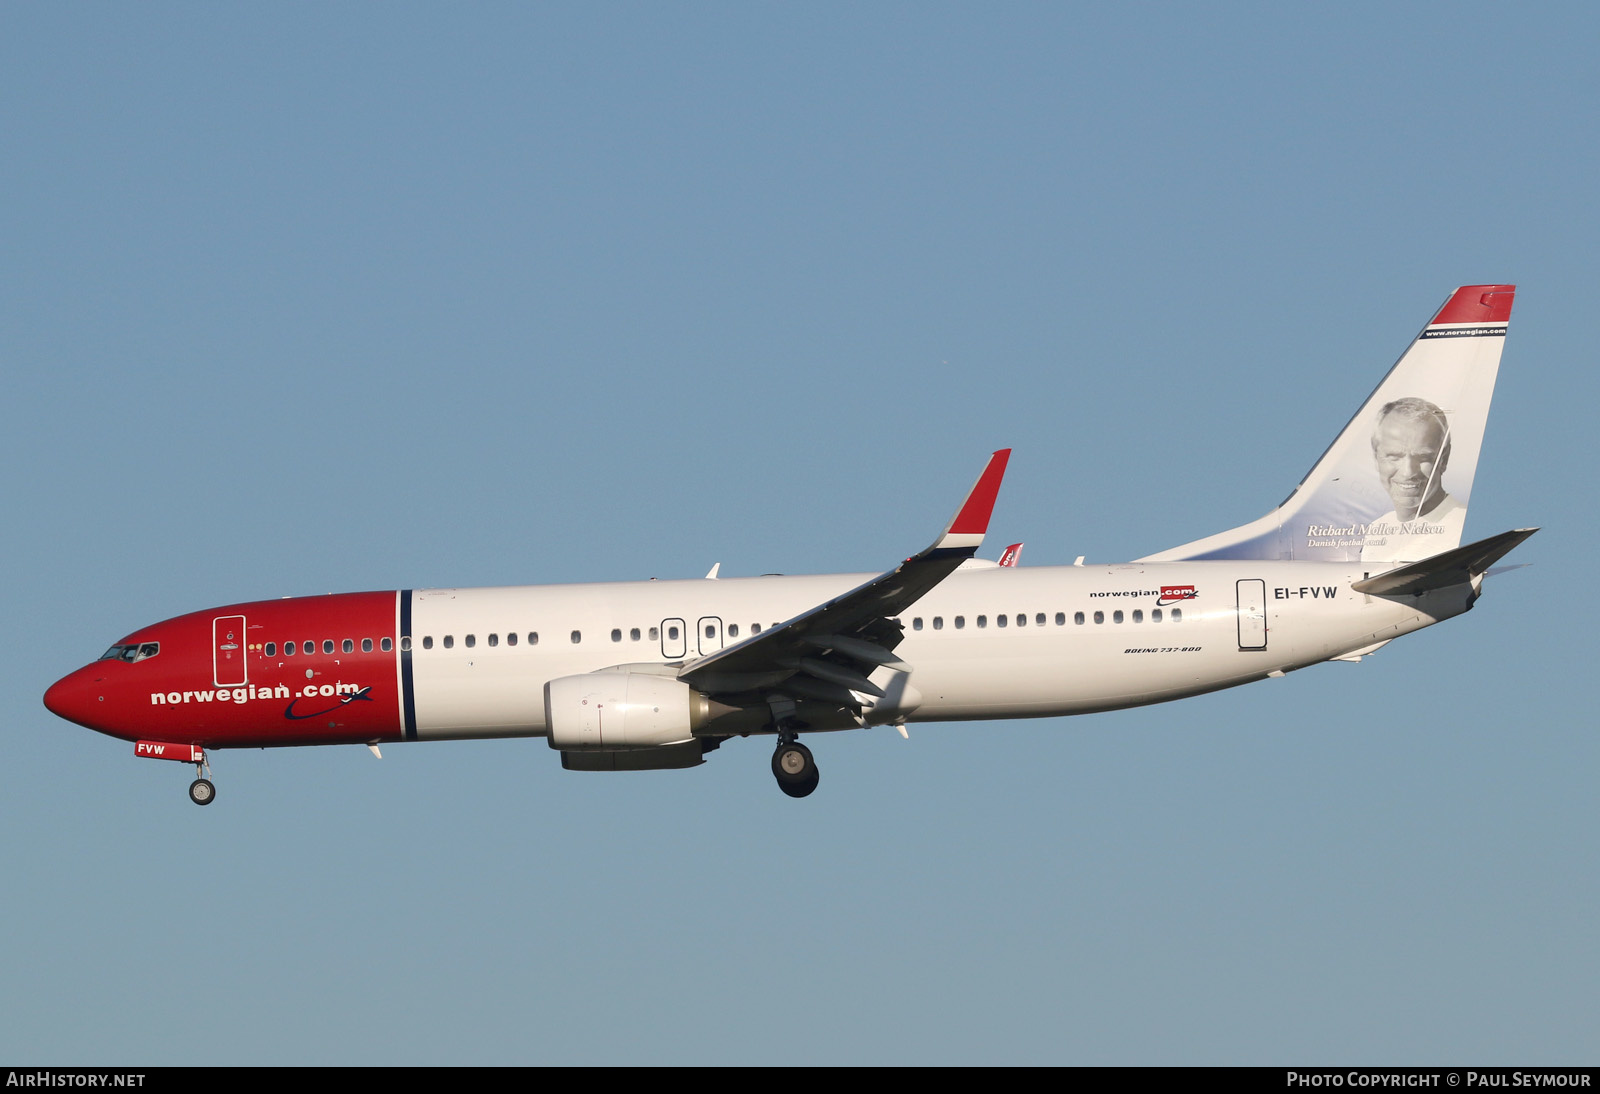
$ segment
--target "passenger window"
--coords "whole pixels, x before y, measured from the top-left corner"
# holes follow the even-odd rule
[[[581,631],[577,630],[572,630],[570,638],[572,643],[577,644],[581,643]]]
[[[412,640],[410,636],[402,636],[401,641],[401,652],[410,652],[412,649]]]
[[[1171,612],[1171,621],[1175,623],[1183,621],[1182,610],[1179,608],[1173,608]]]
[[[465,636],[465,648],[471,648],[475,647],[476,640],[474,634],[469,634]]]
[[[1104,611],[1096,610],[1093,615],[1094,624],[1102,624],[1105,622]]]
[[[669,626],[667,631],[668,639],[675,642],[679,637],[679,628],[676,626]]]
[[[372,652],[373,646],[372,640],[369,638],[364,638],[361,645],[362,651],[368,653]]]
[[[639,628],[635,627],[630,629],[629,636],[631,641],[638,642],[641,638],[641,632]]]
[[[303,652],[307,655],[311,655],[314,654],[316,646],[314,640],[308,640],[302,643]]]
[[[1057,612],[1055,616],[1055,625],[1060,626],[1065,625],[1066,621],[1066,617],[1064,612]],[[1081,624],[1083,621],[1082,612],[1077,613],[1076,622]]]
[[[518,634],[515,632],[509,632],[506,637],[506,644],[513,647],[518,644]]]
[[[659,627],[650,627],[648,632],[650,641],[654,642],[659,640]]]
[[[913,629],[920,632],[923,628],[923,619],[920,617],[914,617],[913,622]]]
[[[756,623],[751,625],[751,634],[760,634],[762,630],[762,624]]]
[[[615,643],[620,643],[622,639],[622,633],[619,627],[611,630],[611,640]]]
[[[1036,614],[1035,619],[1035,624],[1038,626],[1046,626],[1046,614],[1042,612]],[[1064,623],[1064,618],[1060,621]]]
[[[1016,617],[1016,625],[1020,627],[1027,624],[1027,615],[1019,613]]]
[[[964,616],[958,615],[954,617],[954,625],[955,629],[964,629],[965,623]]]
[[[1143,623],[1143,611],[1140,609],[1135,609],[1132,613],[1132,622],[1137,623]]]
[[[323,640],[322,647],[322,652],[325,654],[332,654],[334,651],[334,642],[331,640]]]
[[[996,626],[1003,628],[1008,625],[1008,618],[1005,614],[1001,614],[996,617]],[[981,618],[980,620],[980,626],[982,625]]]
[[[537,645],[539,641],[539,637],[537,632],[529,632],[527,641],[529,645]]]
[[[1161,608],[1153,608],[1151,614],[1151,621],[1157,623],[1161,622],[1163,617],[1163,613]]]
[[[1122,610],[1115,610],[1113,613],[1113,622],[1116,624],[1120,624],[1124,622],[1124,614]]]
[[[1085,612],[1079,611],[1074,613],[1074,621],[1076,625],[1083,625],[1085,622]]]
[[[735,623],[736,624],[729,624],[728,633],[730,637],[737,637],[739,634],[739,625]]]
[[[284,652],[285,656],[293,656],[296,652],[296,643],[292,641],[284,643]]]
[[[342,653],[352,653],[354,650],[354,645],[353,640],[347,638],[342,641]]]
[[[494,648],[498,646],[499,642],[498,635],[495,633],[490,633],[487,637],[487,643],[489,647]]]
[[[942,630],[943,626],[943,621],[942,617],[935,616],[932,621],[932,626],[934,630]]]
[[[275,656],[275,652],[276,644],[273,642],[269,642],[265,644],[265,649],[264,651],[266,656],[271,657]]]
[[[446,635],[443,639],[443,646],[445,649],[449,649],[453,648],[454,642],[453,635]]]
[[[976,626],[979,628],[987,628],[987,616],[980,614],[976,619]]]
[[[433,640],[432,636],[424,636],[422,645],[424,650],[429,650],[433,648]]]
[[[714,625],[707,625],[705,628],[705,636],[707,639],[711,639],[715,637],[715,629]]]
[[[380,643],[380,647],[383,652],[389,652],[393,649],[392,639],[386,636],[381,639]]]

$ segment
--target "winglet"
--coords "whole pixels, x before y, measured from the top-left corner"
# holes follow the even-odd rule
[[[934,545],[935,550],[966,549],[969,554],[981,544],[988,525],[1011,452],[1010,448],[993,452],[988,463],[942,536]]]
[[[1020,558],[1021,549],[1025,545],[1019,542],[1008,546],[1002,554],[998,562],[998,567],[1013,568],[1017,566]]]

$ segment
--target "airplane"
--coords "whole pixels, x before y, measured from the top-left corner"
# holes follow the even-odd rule
[[[807,797],[820,781],[809,741],[822,732],[936,721],[1065,716],[1166,702],[1272,677],[1325,661],[1358,661],[1395,638],[1469,611],[1497,561],[1538,529],[1524,527],[1461,546],[1464,519],[1513,300],[1514,285],[1470,285],[1454,291],[1287,499],[1261,519],[1122,564],[1015,567],[1016,546],[998,563],[977,559],[1011,451],[996,450],[945,528],[930,545],[884,573],[720,578],[718,564],[705,579],[524,587],[403,589],[238,603],[178,616],[134,631],[47,689],[44,705],[61,718],[135,744],[135,756],[194,764],[191,801],[214,801],[209,755],[217,749],[340,744],[379,747],[392,742],[543,736],[569,771],[630,771],[693,768],[732,737],[773,736],[772,773],[787,796]]]

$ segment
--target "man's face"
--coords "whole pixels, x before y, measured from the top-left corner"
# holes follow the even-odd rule
[[[1410,521],[1432,509],[1444,495],[1442,479],[1449,458],[1444,431],[1437,419],[1414,420],[1391,415],[1381,422],[1375,437],[1374,454],[1379,478],[1392,499],[1397,517],[1402,522]]]

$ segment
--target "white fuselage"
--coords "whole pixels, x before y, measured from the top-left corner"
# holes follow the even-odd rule
[[[980,562],[958,570],[899,617],[905,636],[894,652],[911,671],[879,668],[871,679],[888,693],[864,715],[872,723],[1051,716],[1095,712],[1170,700],[1240,684],[1366,649],[1467,610],[1475,591],[1465,584],[1421,597],[1383,598],[1356,593],[1349,584],[1368,575],[1360,563],[1194,561],[1011,569]],[[418,739],[544,735],[543,685],[550,680],[620,665],[663,666],[694,660],[741,641],[868,581],[870,573],[415,591],[411,631]],[[828,729],[857,724],[842,717]]]

